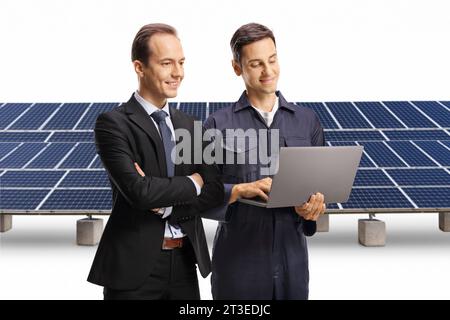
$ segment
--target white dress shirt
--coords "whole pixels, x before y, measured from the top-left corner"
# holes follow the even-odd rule
[[[149,116],[149,118],[153,123],[158,133],[160,133],[158,124],[155,121],[150,115],[154,112],[161,110],[165,111],[168,115],[165,119],[166,123],[170,130],[172,134],[172,140],[175,141],[175,137],[174,128],[171,119],[168,102],[166,102],[165,106],[161,109],[155,106],[151,103],[146,100],[136,91],[134,95],[136,99],[145,110]],[[170,224],[166,220],[165,232],[164,237],[171,238],[180,238],[185,236],[185,235],[179,226],[175,226]],[[171,214],[173,207],[162,208],[158,211],[163,219],[167,217]],[[188,176],[194,184],[198,196],[201,192],[201,188],[195,181],[192,177]]]

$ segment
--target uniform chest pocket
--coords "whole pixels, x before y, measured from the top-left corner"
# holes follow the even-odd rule
[[[257,180],[259,178],[258,151],[258,143],[257,138],[250,138],[235,138],[235,140],[225,138],[222,145],[223,155],[223,163],[222,167],[223,179],[224,183],[243,183]]]
[[[311,146],[311,141],[309,137],[293,136],[288,136],[286,137],[281,138],[284,139],[284,144],[281,145],[284,146],[282,145],[289,147],[294,147]]]

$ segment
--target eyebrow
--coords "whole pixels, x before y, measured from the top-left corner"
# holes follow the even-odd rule
[[[178,59],[168,58],[169,57],[160,59],[159,58],[159,62],[168,61],[184,61],[185,59],[185,57],[181,57],[183,58],[176,60]]]
[[[250,60],[246,63],[258,62],[262,60],[263,59],[253,59],[251,60]],[[269,58],[270,59],[278,55],[276,54],[278,53],[276,53],[272,54]]]

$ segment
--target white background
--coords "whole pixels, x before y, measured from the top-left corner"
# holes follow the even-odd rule
[[[231,55],[228,43],[233,33],[240,25],[250,22],[260,22],[270,27],[275,33],[281,66],[279,88],[290,101],[409,100],[450,100],[450,3],[446,1],[389,0],[241,1],[92,1],[85,0],[45,1],[1,0],[0,5],[0,102],[91,102],[126,101],[136,87],[136,80],[130,61],[130,48],[134,35],[142,25],[152,22],[167,22],[178,29],[186,56],[185,78],[176,101],[234,101],[243,90],[242,80],[234,76],[230,65]],[[332,217],[330,233],[316,235],[310,239],[310,299],[407,299],[450,298],[450,234],[438,231],[436,214],[428,215],[383,215],[388,231],[387,246],[382,248],[365,248],[358,245],[356,238],[358,216]],[[96,248],[75,246],[75,217],[43,217],[14,217],[13,230],[0,235],[0,299],[102,299],[101,288],[87,283],[86,279]],[[202,298],[211,298],[208,278],[200,281]],[[205,221],[209,239],[213,238],[215,223]]]

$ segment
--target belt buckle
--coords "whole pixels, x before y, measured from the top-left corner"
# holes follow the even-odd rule
[[[182,238],[177,238],[173,239],[169,238],[165,238],[163,239],[162,248],[164,250],[172,250],[176,248],[181,248],[182,246]],[[172,241],[173,241],[177,243],[177,245],[174,245],[174,242],[171,246],[170,243]]]

